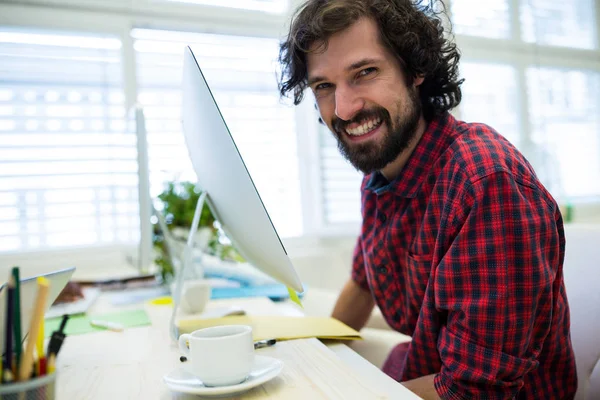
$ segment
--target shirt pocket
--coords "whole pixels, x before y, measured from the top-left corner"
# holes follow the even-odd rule
[[[432,267],[433,255],[414,255],[405,250],[399,253],[400,267],[394,269],[394,279],[397,297],[399,301],[396,308],[392,319],[398,323],[397,329],[410,335],[413,333],[422,307],[425,294],[428,285]]]

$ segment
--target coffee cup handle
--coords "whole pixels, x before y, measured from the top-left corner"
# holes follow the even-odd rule
[[[187,356],[190,356],[190,351],[187,343],[189,340],[191,336],[190,334],[182,334],[179,338],[178,342],[180,351]]]

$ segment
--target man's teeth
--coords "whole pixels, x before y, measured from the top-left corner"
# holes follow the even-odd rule
[[[365,122],[359,126],[351,129],[346,129],[346,132],[351,135],[357,136],[362,135],[369,132],[375,128],[381,123],[381,119],[377,118],[377,119]]]

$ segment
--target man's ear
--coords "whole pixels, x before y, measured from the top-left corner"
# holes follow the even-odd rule
[[[424,82],[425,76],[421,74],[419,74],[414,78],[414,82],[415,87],[419,86]]]

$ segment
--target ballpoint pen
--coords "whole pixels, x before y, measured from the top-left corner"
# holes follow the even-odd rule
[[[258,349],[266,347],[272,346],[276,343],[276,339],[272,338],[274,339],[267,339],[254,342],[254,349]]]

